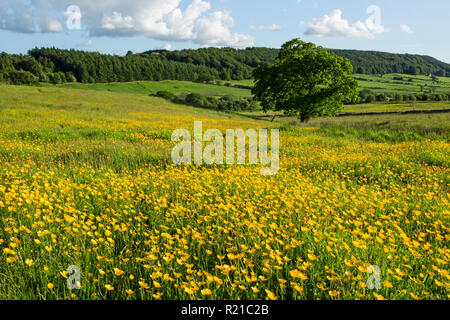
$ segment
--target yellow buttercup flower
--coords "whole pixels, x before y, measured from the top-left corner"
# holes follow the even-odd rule
[[[202,290],[201,289],[201,294],[205,296],[210,295],[212,294],[211,290],[207,288]]]
[[[116,276],[120,276],[124,274],[124,271],[121,270],[117,268],[114,268],[114,273]]]
[[[274,293],[267,289],[265,289],[265,291],[267,295],[268,299],[273,300],[277,300],[277,296]]]
[[[25,261],[26,265],[28,265],[30,267],[34,265],[35,264],[34,260],[30,259],[26,259]]]

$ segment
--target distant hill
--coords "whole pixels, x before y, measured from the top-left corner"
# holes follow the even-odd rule
[[[0,53],[0,82],[4,81],[13,84],[31,84],[41,82],[48,82],[56,84],[68,82],[93,83],[144,81],[176,80],[206,82],[218,80],[242,80],[251,79],[253,70],[258,66],[273,63],[280,49],[260,48],[256,47],[244,49],[222,48],[208,48],[172,51],[158,50],[137,54],[129,52],[124,56],[102,54],[97,52],[87,52],[75,50],[65,50],[53,48],[36,48],[29,51],[28,55],[11,55],[4,53]],[[428,56],[388,53],[371,51],[341,50],[326,49],[351,60],[354,67],[354,72],[368,75],[398,73],[413,75],[423,75],[450,76],[450,65]]]
[[[263,64],[273,63],[280,49],[260,48],[251,48],[240,50],[228,48],[205,48],[194,50],[164,51],[164,50],[145,52],[148,54],[157,53],[169,60],[205,66],[218,70],[221,74],[223,79],[227,80],[232,79],[236,80],[249,78],[254,67]],[[354,73],[374,75],[381,74],[400,73],[414,75],[426,75],[433,74],[437,76],[450,76],[450,65],[428,56],[405,54],[397,54],[373,51],[346,50],[326,49],[338,55],[349,59],[354,67]]]
[[[405,54],[398,54],[374,51],[342,50],[332,49],[331,51],[338,55],[349,59],[354,67],[354,72],[361,74],[379,74],[400,73],[412,75],[426,75],[433,74],[437,76],[450,76],[450,65],[428,56]]]
[[[256,48],[239,49],[227,48],[211,48],[189,49],[174,51],[159,50],[155,51],[150,51],[143,53],[150,55],[157,53],[159,55],[171,61],[181,62],[191,64],[198,66],[204,66],[218,70],[223,80],[236,80],[251,79],[253,69],[260,65],[273,63],[278,54],[279,50],[275,49],[263,48],[254,47]]]

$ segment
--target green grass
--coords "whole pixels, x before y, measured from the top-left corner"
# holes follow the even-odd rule
[[[397,112],[420,111],[445,110],[450,109],[450,101],[443,101],[441,102],[418,102],[408,103],[410,102],[402,103],[378,103],[366,104],[348,105],[344,107],[343,113],[363,113],[386,112]]]
[[[239,88],[234,87],[240,85],[249,87],[253,86],[253,80],[242,80],[238,81],[219,81],[221,85],[214,84],[196,83],[185,81],[168,81],[152,82],[148,81],[124,83],[96,84],[83,84],[75,83],[60,85],[56,87],[89,90],[104,91],[150,95],[160,91],[168,91],[178,96],[184,94],[194,93],[201,94],[205,96],[212,96],[219,97],[228,95],[236,97],[251,97],[251,90]],[[383,93],[389,95],[394,93],[398,93],[406,95],[410,94],[433,93],[450,94],[450,78],[443,77],[439,77],[437,83],[432,81],[430,76],[414,76],[401,74],[371,75],[360,75],[358,74],[353,76],[358,80],[359,90],[369,89],[378,94]],[[345,112],[383,112],[392,111],[427,110],[443,108],[448,108],[449,104],[445,102],[439,103],[423,103],[412,103],[396,104],[378,103],[367,105],[347,106]],[[393,79],[397,77],[403,77],[402,81]],[[46,84],[45,86],[54,86]],[[228,87],[224,84],[230,84]]]
[[[144,95],[154,94],[160,91],[167,91],[176,95],[194,93],[201,94],[207,96],[215,96],[217,97],[229,95],[237,97],[251,97],[251,91],[232,87],[222,86],[211,84],[198,83],[183,81],[168,81],[152,82],[144,81],[142,82],[119,83],[101,84],[82,84],[76,83],[60,85],[57,87],[88,90],[105,91],[123,93],[146,94]]]
[[[308,299],[448,299],[449,171],[448,114],[371,116],[316,119],[305,125],[290,119],[279,119],[274,123],[174,104],[145,94],[64,88],[0,86],[0,299],[76,300],[209,299],[223,300]],[[204,128],[235,129],[280,127],[280,171],[275,176],[262,176],[258,166],[169,166],[170,152],[174,145],[169,138],[174,129],[192,129],[194,120],[203,120]],[[72,265],[80,266],[80,291],[67,288],[67,268]],[[381,289],[367,289],[368,267],[373,265],[380,267]]]
[[[404,94],[414,94],[425,93],[425,92],[450,94],[450,77],[438,77],[438,82],[433,82],[430,76],[417,76],[402,74],[369,75],[356,74],[352,76],[358,81],[359,89],[369,89],[378,94],[382,93],[389,94],[397,93]],[[232,84],[251,86],[253,85],[253,80],[244,80],[240,81],[231,81]],[[394,80],[398,77],[402,77],[404,80]]]
[[[390,94],[394,93],[409,94],[416,94],[425,92],[450,94],[450,78],[446,77],[438,77],[439,82],[432,82],[431,77],[423,76],[416,76],[401,74],[388,74],[380,76],[374,75],[362,75],[358,74],[353,76],[358,80],[359,88],[360,90],[365,89],[369,89],[377,93],[381,93]],[[402,77],[403,81],[394,80],[395,77]],[[412,79],[412,82],[407,80]]]
[[[354,141],[365,141],[395,143],[410,141],[425,141],[428,139],[450,142],[450,113],[440,113],[438,114],[414,114],[368,115],[328,118],[322,118],[314,119],[306,123],[301,123],[298,119],[292,118],[277,118],[276,122],[282,125],[292,126],[300,128],[309,127],[313,127],[318,129],[314,133],[319,133],[324,136],[346,139],[350,139]]]

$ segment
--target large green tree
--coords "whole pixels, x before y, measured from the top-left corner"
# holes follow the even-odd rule
[[[252,91],[256,99],[260,101],[264,111],[282,111],[288,115],[297,117],[305,122],[312,118],[323,116],[335,116],[342,111],[344,101],[355,101],[358,96],[357,83],[351,76],[353,68],[349,60],[338,56],[312,43],[308,43],[295,39],[284,44],[274,64],[266,66],[260,66],[254,71],[255,85]]]

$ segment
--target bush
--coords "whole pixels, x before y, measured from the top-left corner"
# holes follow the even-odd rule
[[[364,89],[359,92],[360,103],[365,103],[370,95],[374,95],[375,97],[375,93],[372,91],[368,89]]]
[[[403,95],[399,94],[400,93],[395,93],[393,97],[393,100],[397,102],[403,102]]]
[[[39,85],[38,78],[34,76],[31,72],[25,71],[12,71],[7,74],[7,78],[8,82],[14,85]]]
[[[39,82],[42,82],[46,83],[50,82],[49,75],[47,73],[43,72],[39,75]]]
[[[206,101],[202,95],[194,93],[190,93],[192,94],[187,95],[185,100],[188,104],[201,107],[204,106]]]
[[[177,99],[176,95],[170,92],[166,91],[158,91],[155,96],[172,101]]]
[[[189,105],[221,111],[255,111],[258,107],[257,102],[251,98],[236,98],[233,96],[226,96],[219,98],[214,97],[210,96],[206,97],[199,94],[192,93],[186,96],[184,102]]]
[[[49,75],[49,79],[51,83],[56,85],[57,84],[62,84],[63,80],[62,82],[61,75],[58,73],[50,73]]]
[[[387,98],[385,94],[383,93],[376,96],[376,101],[383,102],[387,101]]]
[[[365,102],[368,103],[372,103],[376,101],[377,101],[376,96],[373,94],[369,94],[371,95],[368,95]]]
[[[66,72],[65,75],[66,82],[69,83],[77,82],[77,80],[75,76],[74,76],[72,72]]]
[[[416,95],[410,95],[409,97],[408,95],[408,100],[412,102],[418,101],[417,100],[417,99]]]

